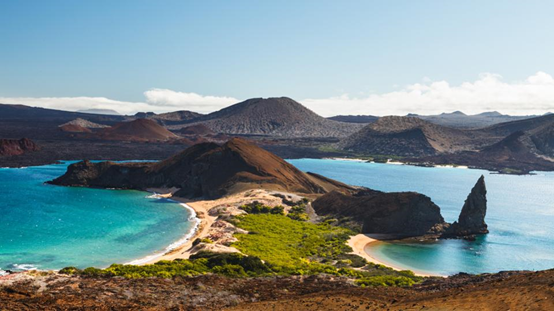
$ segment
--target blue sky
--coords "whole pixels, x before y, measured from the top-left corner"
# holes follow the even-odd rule
[[[309,103],[310,108],[323,114],[341,113],[340,109],[333,110],[332,99],[340,98],[350,104],[353,113],[385,114],[390,112],[378,107],[383,101],[362,101],[374,95],[384,96],[396,92],[410,92],[414,85],[446,81],[451,88],[461,86],[465,82],[478,84],[486,73],[493,74],[501,85],[519,85],[539,73],[554,74],[553,2],[540,1],[202,1],[4,1],[0,2],[0,100],[14,102],[22,98],[35,98],[38,106],[43,98],[102,98],[111,100],[115,108],[127,103],[121,110],[130,113],[132,104],[138,109],[167,110],[183,106],[209,111],[228,103],[253,97],[287,96]],[[526,99],[540,98],[540,103],[519,111],[516,104],[503,102],[482,103],[470,107],[469,113],[489,108],[499,110],[509,104],[508,113],[537,113],[551,108],[550,93],[543,91]],[[425,102],[409,111],[409,103],[397,104],[398,98],[390,104],[398,105],[398,113],[452,110],[465,106],[457,100],[438,99],[446,104]],[[145,92],[153,89],[171,91],[180,94],[201,94],[201,101],[192,103],[194,98],[170,95],[154,98],[147,97]],[[216,103],[202,97],[227,98]],[[164,103],[164,98],[173,100],[172,104]]]

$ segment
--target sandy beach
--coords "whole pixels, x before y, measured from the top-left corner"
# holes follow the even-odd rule
[[[172,195],[178,189],[151,188],[147,191],[158,194],[161,197],[171,199],[181,203],[184,203],[195,211],[200,223],[195,233],[183,244],[169,252],[153,259],[140,262],[140,264],[151,264],[163,260],[187,259],[193,254],[201,250],[205,250],[217,252],[239,252],[238,250],[227,245],[236,240],[233,235],[238,229],[224,221],[216,220],[220,214],[236,215],[244,213],[237,206],[255,201],[261,202],[265,205],[272,206],[282,205],[282,199],[273,195],[273,191],[259,190],[250,190],[228,196],[215,200],[200,200],[194,201]],[[199,246],[193,246],[193,242],[197,239],[203,239],[208,237],[214,243],[204,243]],[[286,194],[292,196],[292,194]]]
[[[380,240],[365,234],[359,234],[351,237],[346,243],[353,249],[353,253],[362,257],[368,261],[377,264],[383,265],[391,268],[398,271],[406,269],[394,265],[377,259],[366,252],[365,249],[368,244],[381,242]],[[416,275],[425,277],[438,276],[443,276],[439,275],[431,274],[419,272],[412,270]]]

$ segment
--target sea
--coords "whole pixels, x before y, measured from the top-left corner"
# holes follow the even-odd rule
[[[106,267],[113,263],[139,263],[160,255],[184,242],[194,231],[198,223],[193,211],[173,201],[159,198],[146,192],[54,186],[44,183],[63,174],[71,161],[59,164],[22,168],[0,168],[0,275],[2,270],[59,269],[67,266],[86,267]],[[303,171],[314,172],[349,184],[363,186],[382,191],[416,191],[427,195],[439,206],[445,219],[450,222],[456,221],[467,195],[479,177],[484,174],[488,192],[488,209],[486,219],[490,232],[473,242],[462,240],[442,240],[430,242],[382,242],[371,244],[365,249],[371,256],[398,267],[428,274],[449,275],[461,272],[472,273],[484,273],[508,270],[540,270],[554,268],[554,172],[536,172],[532,175],[501,175],[481,170],[454,168],[434,168],[325,159],[296,159],[288,161]]]
[[[366,250],[372,257],[397,267],[423,273],[442,275],[451,275],[461,272],[478,274],[512,270],[541,270],[554,268],[554,172],[535,172],[531,175],[501,175],[482,170],[457,168],[433,167],[423,167],[325,159],[299,159],[288,161],[303,171],[312,172],[350,184],[388,192],[415,191],[429,196],[441,209],[442,214],[446,221],[453,222],[457,219],[466,198],[472,188],[480,176],[484,175],[487,188],[488,208],[486,218],[490,233],[479,237],[476,241],[454,240],[442,240],[430,242],[381,242],[369,245]]]
[[[160,255],[176,247],[190,237],[198,223],[194,211],[174,201],[160,198],[146,192],[126,190],[113,190],[55,186],[44,183],[65,173],[67,167],[72,161],[59,164],[21,168],[0,168],[0,275],[7,270],[18,271],[32,269],[59,269],[69,266],[84,268],[92,266],[102,268],[114,263],[139,263]]]

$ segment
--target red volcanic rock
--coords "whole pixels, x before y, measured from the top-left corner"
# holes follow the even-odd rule
[[[7,156],[20,155],[26,152],[39,150],[39,148],[31,139],[23,138],[19,140],[5,139],[0,139],[0,156]]]
[[[59,127],[63,132],[76,133],[91,133],[93,132],[89,129],[75,124],[69,124],[69,123]]]
[[[103,129],[97,134],[99,138],[111,140],[145,141],[166,141],[172,139],[180,138],[179,137],[154,121],[149,119],[139,119],[129,122],[120,122],[111,127]]]

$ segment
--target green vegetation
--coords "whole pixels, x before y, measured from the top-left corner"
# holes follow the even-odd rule
[[[286,216],[282,207],[272,208],[256,202],[240,207],[250,214],[235,217],[231,221],[238,227],[248,231],[248,234],[236,234],[238,241],[232,244],[244,254],[202,252],[192,255],[188,260],[180,259],[169,261],[161,261],[154,264],[140,266],[115,264],[105,269],[89,268],[82,270],[72,267],[63,268],[59,273],[99,277],[107,277],[120,276],[128,278],[140,278],[151,277],[172,278],[178,276],[187,277],[211,273],[232,277],[242,277],[302,275],[327,274],[352,278],[359,286],[410,286],[422,280],[410,271],[396,271],[382,265],[369,263],[361,257],[351,254],[352,250],[346,243],[349,237],[355,233],[349,229],[332,225],[330,221],[315,224],[303,220],[305,213],[305,203],[292,207]],[[212,243],[210,239],[196,239],[195,243]]]
[[[283,215],[284,213],[284,207],[280,206],[272,207],[266,206],[262,204],[257,201],[254,201],[254,202],[240,206],[239,208],[243,210],[249,214],[276,214]]]
[[[266,263],[276,274],[287,275],[324,273],[354,278],[364,286],[408,286],[420,281],[423,278],[415,276],[412,271],[396,271],[385,266],[369,263],[361,257],[351,254],[352,250],[346,243],[349,238],[354,232],[345,228],[333,226],[326,222],[315,224],[296,220],[281,215],[263,214],[237,216],[233,223],[238,227],[248,231],[248,234],[235,234],[239,241],[232,245],[245,254],[258,257]],[[363,270],[352,268],[363,268]],[[378,276],[382,278],[373,279]]]
[[[284,266],[294,266],[304,263],[306,259],[321,258],[336,259],[338,255],[353,251],[345,244],[351,234],[350,230],[338,227],[333,227],[327,224],[315,224],[295,220],[281,215],[263,214],[251,214],[237,217],[234,222],[237,227],[247,230],[250,234],[237,234],[238,241],[232,245],[245,254],[256,256],[269,263]]]
[[[393,286],[406,287],[414,285],[415,283],[414,279],[412,278],[402,276],[381,275],[377,276],[367,277],[356,280],[356,284],[357,284],[363,287],[369,286],[373,287],[380,286]]]
[[[273,275],[272,271],[259,258],[252,256],[245,256],[240,254],[228,253],[200,252],[191,256],[189,260],[179,259],[171,261],[160,261],[154,264],[140,266],[134,265],[130,265],[114,264],[105,269],[99,269],[91,267],[82,270],[72,267],[68,267],[59,271],[63,274],[74,274],[86,276],[104,276],[108,277],[117,276],[122,276],[128,278],[160,277],[167,278],[171,278],[177,276],[182,276],[186,277],[209,273],[215,273],[231,277],[239,277]]]
[[[299,203],[301,204],[291,207],[291,208],[286,216],[294,220],[303,221],[307,221],[309,218],[306,212],[306,205],[303,203]]]

